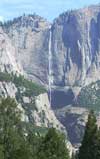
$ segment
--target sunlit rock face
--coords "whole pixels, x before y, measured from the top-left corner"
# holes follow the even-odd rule
[[[15,58],[22,67],[24,71],[28,76],[30,78],[39,83],[45,83],[45,85],[48,81],[48,52],[49,34],[49,26],[50,24],[45,20],[39,16],[35,15],[26,15],[28,16],[22,15],[24,16],[15,19],[11,22],[9,22],[5,25],[3,27],[4,32],[6,33],[11,41],[11,45],[15,48]]]
[[[96,6],[92,6],[83,9],[65,12],[55,19],[52,25],[44,19],[39,16],[35,15],[27,15],[29,16],[24,15],[20,17],[15,19],[11,22],[7,22],[2,28],[3,33],[1,36],[5,37],[6,41],[8,41],[9,45],[4,44],[4,40],[1,44],[2,48],[6,46],[5,54],[11,54],[13,61],[12,63],[20,66],[28,76],[30,78],[34,80],[39,83],[47,85],[49,84],[49,72],[51,72],[52,82],[53,86],[82,86],[98,79],[99,79],[100,69],[100,10],[100,6],[98,5]],[[49,71],[49,62],[51,66]],[[51,58],[48,57],[51,53]],[[13,66],[16,67],[18,66]]]
[[[15,57],[16,53],[15,48],[11,43],[11,41],[7,34],[5,33],[2,27],[0,27],[0,71],[5,72],[12,73],[10,72],[23,74],[23,70],[20,64],[16,61]]]
[[[48,97],[47,93],[44,93],[34,97],[34,96],[31,95],[31,97],[27,96],[24,95],[25,89],[24,87],[17,88],[15,84],[11,82],[7,82],[3,81],[2,83],[0,80],[0,97],[4,97],[5,98],[8,96],[15,99],[18,104],[18,108],[21,109],[22,113],[22,120],[25,121],[29,122],[36,125],[36,126],[45,127],[54,127],[59,130],[64,132],[66,135],[66,130],[64,126],[58,121],[52,109],[51,108]],[[22,100],[19,100],[18,97],[19,96]]]
[[[100,70],[100,22],[100,6],[91,6],[91,7],[73,11],[67,12],[63,14],[61,14],[58,18],[54,20],[54,22],[52,26],[52,44],[53,64],[54,85],[66,86],[71,85],[71,86],[76,85],[80,85],[87,84],[92,81],[96,80],[99,78]]]

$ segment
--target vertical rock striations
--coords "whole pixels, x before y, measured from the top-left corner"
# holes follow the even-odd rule
[[[30,78],[36,81],[36,82],[44,84],[48,83],[48,52],[49,34],[49,26],[50,24],[45,20],[39,16],[35,15],[30,15],[26,16],[24,15],[18,18],[17,18],[10,22],[5,24],[3,28],[4,28],[4,30],[11,40],[12,47],[13,45],[16,51],[15,58],[21,65],[24,71],[28,76]]]
[[[54,68],[53,66],[54,78],[54,83],[55,85],[68,86],[79,85],[88,84],[88,83],[96,80],[100,77],[98,75],[100,72],[100,26],[100,6],[90,6],[90,7],[78,10],[72,11],[67,12],[62,14],[56,19],[55,19],[52,27],[53,37],[52,44],[53,57],[53,62]]]
[[[50,24],[44,19],[39,16],[35,15],[27,15],[29,16],[24,15],[11,21],[6,23],[3,27],[4,36],[7,36],[6,40],[9,41],[9,47],[5,44],[0,44],[6,46],[9,51],[10,52],[5,51],[7,55],[9,52],[15,58],[16,63],[22,67],[24,71],[28,76],[30,78],[40,83],[48,85],[48,77],[50,72],[49,67],[49,57],[50,50],[52,55],[52,62],[51,69],[53,81],[52,84],[55,86],[82,86],[98,79],[99,79],[100,67],[100,9],[100,5],[96,6],[92,6],[85,8],[77,10],[65,12],[55,19],[50,30]],[[50,35],[52,35],[51,40],[51,45],[50,42]],[[10,44],[13,47],[10,50]]]

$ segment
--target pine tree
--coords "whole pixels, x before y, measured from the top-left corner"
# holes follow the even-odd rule
[[[96,133],[94,142],[95,146],[94,152],[95,156],[95,158],[93,159],[100,159],[100,129],[98,129],[97,133]]]
[[[43,140],[41,147],[39,151],[40,151],[39,155],[39,159],[69,159],[69,155],[68,151],[66,147],[66,144],[64,135],[61,134],[53,128],[49,129],[49,130],[47,134]]]
[[[30,158],[28,159],[33,158],[31,159],[35,158],[33,159],[39,159],[38,156],[38,152],[40,144],[41,146],[41,141],[42,137],[39,136],[41,135],[37,135],[31,132],[29,132],[27,137],[28,145],[30,146],[28,146],[30,154]]]
[[[88,117],[88,122],[87,122],[84,136],[81,147],[80,146],[79,153],[79,159],[97,159],[95,158],[96,156],[96,144],[95,142],[97,131],[96,118],[93,111],[91,111]]]
[[[2,154],[3,158],[4,159],[12,159],[15,152],[19,149],[21,149],[21,144],[20,146],[22,139],[22,138],[21,134],[19,130],[19,126],[21,122],[21,113],[17,107],[17,105],[14,99],[12,99],[9,97],[5,98],[7,99],[2,99],[0,103],[0,153]]]

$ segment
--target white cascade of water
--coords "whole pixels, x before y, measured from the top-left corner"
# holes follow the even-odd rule
[[[49,58],[48,56],[49,60],[48,58],[49,62],[49,74],[48,78],[49,88],[48,87],[49,91],[49,95],[50,105],[51,107],[52,93],[52,86],[53,82],[52,69],[52,51],[51,47],[52,43],[52,36],[51,27],[50,29],[49,42]]]

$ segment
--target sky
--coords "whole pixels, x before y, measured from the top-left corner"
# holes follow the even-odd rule
[[[60,14],[63,12],[68,11],[66,10],[81,8],[92,4],[96,4],[100,3],[100,0],[0,0],[0,21],[4,21],[12,19],[15,17],[17,17],[23,15],[23,13],[30,14],[36,13],[37,14],[45,18],[49,21],[51,21],[55,18]]]

